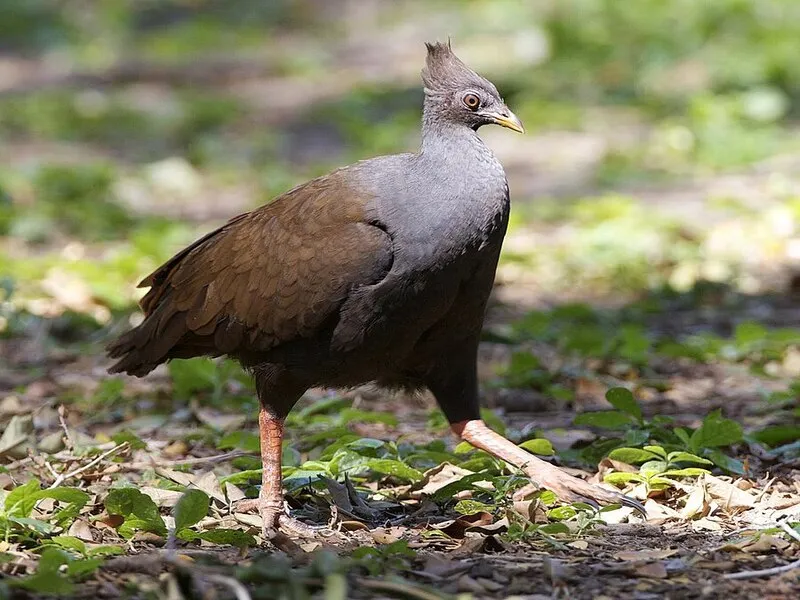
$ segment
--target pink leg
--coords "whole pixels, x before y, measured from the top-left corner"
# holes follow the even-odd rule
[[[560,499],[568,502],[587,501],[594,501],[605,504],[620,503],[634,508],[643,513],[644,509],[641,504],[625,496],[589,483],[570,475],[549,463],[520,448],[504,437],[488,428],[482,420],[470,420],[452,424],[451,428],[460,438],[498,458],[522,470],[536,488],[546,488],[555,493]]]
[[[313,537],[316,531],[311,527],[288,516],[284,511],[281,464],[284,424],[283,419],[275,416],[262,406],[259,413],[259,428],[262,465],[262,485],[258,500],[243,500],[238,503],[236,510],[244,512],[257,508],[263,520],[264,537],[282,548],[292,542],[278,530],[302,537]]]

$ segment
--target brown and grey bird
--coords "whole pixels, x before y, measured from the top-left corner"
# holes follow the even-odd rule
[[[258,503],[267,530],[296,525],[283,511],[280,462],[284,418],[304,392],[312,386],[349,387],[373,381],[388,387],[429,388],[459,437],[521,469],[537,485],[551,490],[564,500],[592,499],[605,503],[633,501],[574,477],[518,447],[480,421],[476,365],[479,337],[509,216],[509,193],[503,167],[476,133],[482,125],[495,124],[523,133],[521,121],[508,109],[494,85],[459,61],[448,44],[427,44],[421,146],[419,152],[379,157],[359,162],[298,186],[258,209],[239,216],[185,248],[139,284],[150,289],[141,302],[146,319],[107,347],[110,356],[119,360],[109,370],[143,376],[169,359],[227,355],[236,359],[253,375],[259,400],[263,482]]]

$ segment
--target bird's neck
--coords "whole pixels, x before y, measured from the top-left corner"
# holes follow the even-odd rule
[[[474,148],[485,147],[477,132],[462,123],[456,123],[442,116],[438,110],[427,99],[423,110],[422,129],[422,138],[420,150],[420,154],[431,156],[441,153],[451,154],[456,146],[470,146]]]

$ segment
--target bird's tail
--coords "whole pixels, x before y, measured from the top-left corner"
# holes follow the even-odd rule
[[[138,326],[120,336],[105,347],[108,356],[119,360],[107,370],[111,373],[124,373],[140,377],[145,375],[170,358],[184,357],[173,354],[186,331],[184,314],[173,310],[170,302],[163,302]]]

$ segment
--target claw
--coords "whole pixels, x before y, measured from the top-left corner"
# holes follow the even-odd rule
[[[631,508],[638,512],[642,517],[647,517],[647,513],[645,508],[643,504],[625,495],[620,495],[620,503],[624,506]]]

